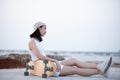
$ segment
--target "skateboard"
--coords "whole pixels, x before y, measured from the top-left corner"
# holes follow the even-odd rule
[[[30,74],[42,77],[43,78],[52,77],[53,76],[56,69],[56,67],[54,63],[50,61],[46,60],[40,60],[34,61],[26,60],[26,71],[24,72],[24,76],[29,76],[29,74]]]

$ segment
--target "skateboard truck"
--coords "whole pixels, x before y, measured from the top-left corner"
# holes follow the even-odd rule
[[[26,61],[26,71],[24,72],[24,76],[29,76],[29,74],[28,69],[32,69],[33,71],[34,67],[35,66],[30,66],[27,64],[31,61],[28,59]]]
[[[42,74],[42,78],[47,78],[47,76],[46,72],[49,71],[53,71],[53,68],[51,67],[47,67],[48,60],[44,60],[43,63],[45,63],[44,74]]]

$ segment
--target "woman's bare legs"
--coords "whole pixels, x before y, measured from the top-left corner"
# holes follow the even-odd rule
[[[107,76],[107,72],[110,67],[110,66],[112,62],[112,58],[111,55],[108,59],[108,61],[107,59],[104,63],[100,64],[96,65],[98,64],[92,63],[82,62],[78,60],[74,59],[65,60],[61,61],[60,65],[61,64],[64,65],[63,69],[61,71],[60,75],[71,75],[75,74],[84,76],[88,76],[97,74],[102,73],[100,74],[106,77]]]
[[[77,74],[78,75],[85,76],[89,76],[97,74],[99,74],[99,71],[96,69],[90,69],[80,68],[73,66],[64,66],[60,73],[61,76],[72,75]]]
[[[82,62],[78,60],[74,59],[68,59],[70,60],[65,60],[61,61],[60,65],[61,64],[64,65],[63,69],[61,70],[60,75],[74,75],[75,74],[83,76],[88,76],[92,75],[99,74],[99,70],[97,68],[97,64],[92,63]]]
[[[84,68],[93,69],[97,69],[97,64],[93,63],[82,62],[76,59],[70,59],[66,60],[61,61],[60,65],[61,64],[67,66],[77,66],[79,68]]]

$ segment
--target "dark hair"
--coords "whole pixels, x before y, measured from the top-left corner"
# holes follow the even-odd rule
[[[30,38],[34,38],[41,42],[42,40],[42,39],[39,29],[37,27],[37,30],[31,34],[30,33]],[[40,26],[41,29],[43,26]]]

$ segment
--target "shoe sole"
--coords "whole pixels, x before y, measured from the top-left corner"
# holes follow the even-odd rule
[[[108,73],[107,72],[111,65],[112,61],[112,57],[110,57],[108,64],[105,69],[104,72],[104,73]]]

